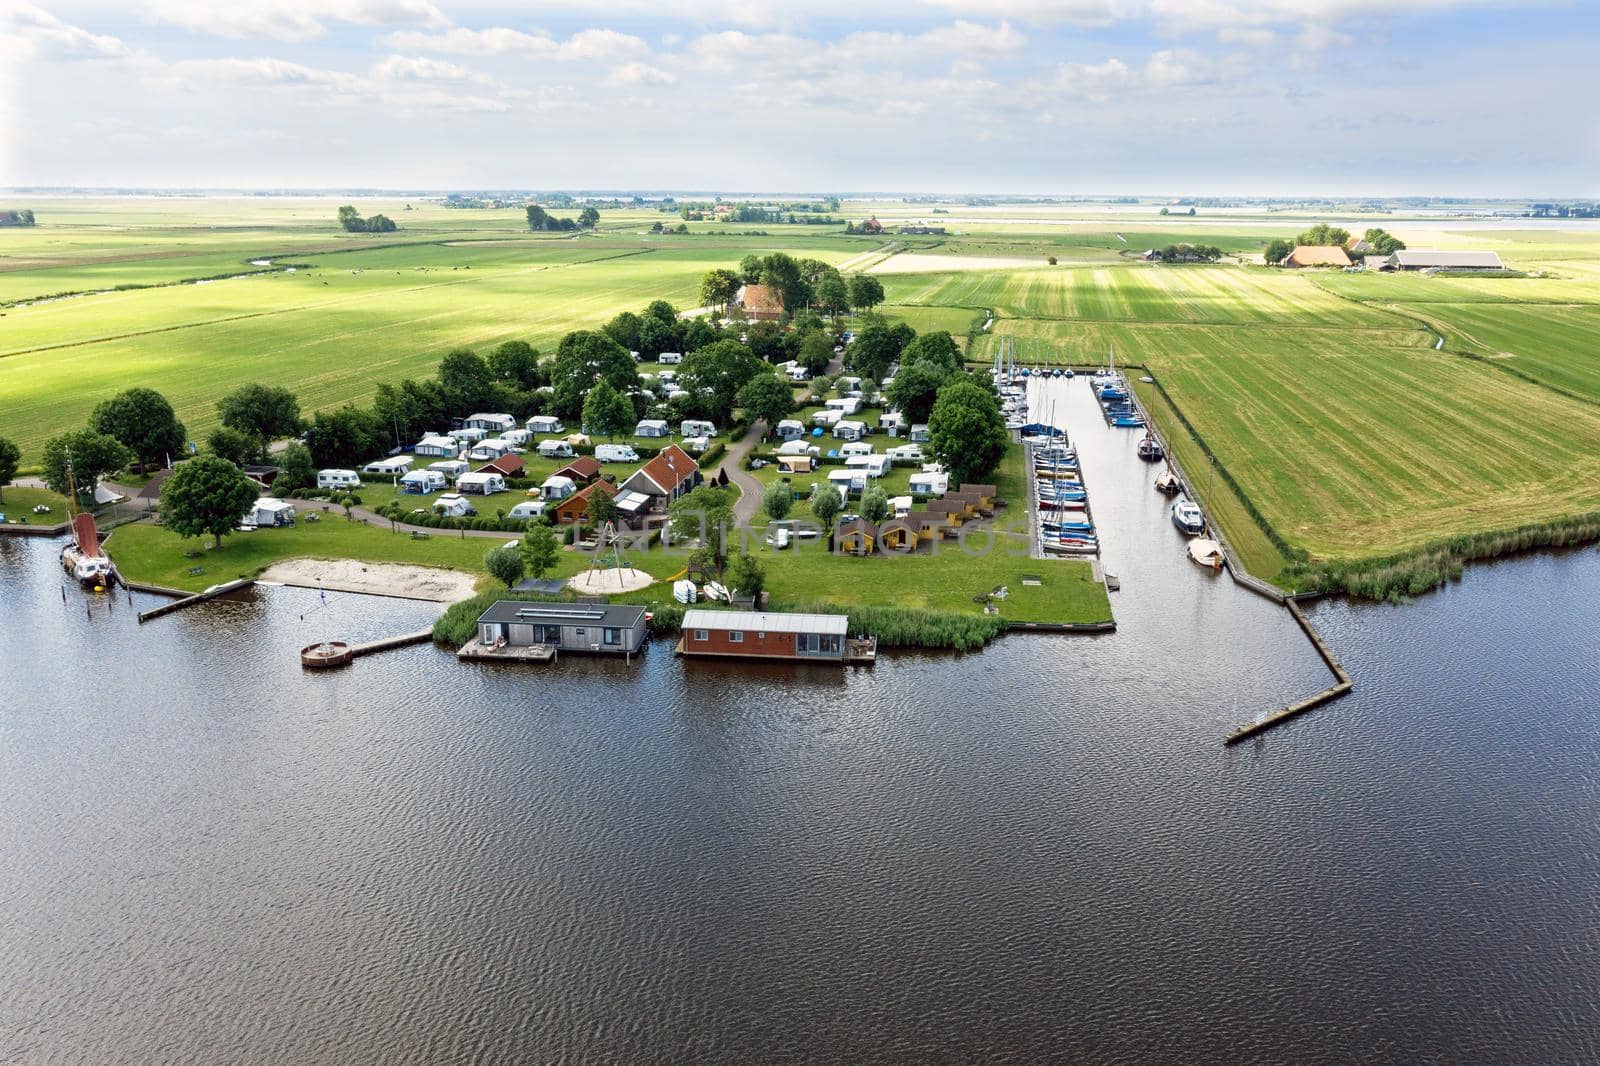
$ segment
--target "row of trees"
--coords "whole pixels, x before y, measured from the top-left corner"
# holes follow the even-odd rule
[[[0,211],[0,227],[26,227],[35,225],[35,219],[34,212],[30,209],[9,209]]]
[[[576,220],[570,218],[553,216],[543,206],[532,204],[526,207],[526,216],[529,229],[534,232],[567,232],[595,228],[598,224],[600,216],[598,210],[592,206],[586,206],[580,212]]]
[[[359,233],[383,233],[395,231],[398,227],[391,219],[381,213],[364,219],[353,205],[345,205],[338,209],[338,220],[341,226],[346,232]]]
[[[1165,262],[1215,262],[1221,259],[1224,253],[1221,249],[1215,246],[1200,244],[1177,243],[1168,245],[1161,249],[1155,251],[1155,258]]]

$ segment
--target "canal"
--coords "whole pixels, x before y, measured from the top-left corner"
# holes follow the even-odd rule
[[[315,593],[274,587],[137,626],[128,600],[66,592],[49,542],[0,539],[0,1061],[652,1060],[747,1061],[1594,1061],[1600,1054],[1600,742],[1599,552],[1534,556],[1471,569],[1463,582],[1404,607],[1319,603],[1312,616],[1357,679],[1354,695],[1234,749],[1220,738],[1243,714],[1325,685],[1325,672],[1283,611],[1189,564],[1128,438],[1097,435],[1074,413],[1109,567],[1126,581],[1114,598],[1121,629],[1103,637],[1009,636],[978,655],[888,655],[871,671],[680,662],[659,642],[631,667],[572,656],[551,669],[465,667],[427,645],[371,657],[334,676],[303,675],[293,651],[320,634]],[[426,625],[431,606],[334,595],[328,625],[354,640]]]

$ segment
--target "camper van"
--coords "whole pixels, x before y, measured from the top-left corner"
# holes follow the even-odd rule
[[[639,461],[639,456],[635,449],[628,445],[604,444],[595,446],[594,456],[596,460],[603,463],[610,462],[622,462],[631,463]]]
[[[661,352],[657,358],[657,362],[662,365],[677,365],[682,363],[683,359],[682,353],[674,352]]]
[[[446,484],[446,479],[443,473],[430,467],[426,469],[410,471],[400,478],[399,487],[400,492],[410,494],[427,494],[442,490]]]
[[[325,469],[318,471],[316,483],[319,489],[341,489],[358,487],[361,482],[358,474],[354,470],[340,469]]]
[[[450,493],[441,496],[433,503],[433,510],[437,513],[451,517],[463,517],[477,514],[472,504],[459,494]]]
[[[565,427],[561,420],[554,416],[538,415],[529,418],[525,424],[527,431],[533,434],[555,434],[565,432]]]
[[[537,449],[538,453],[543,458],[570,458],[575,454],[571,444],[564,440],[550,439],[539,442]]]
[[[456,487],[458,493],[480,494],[486,496],[505,491],[506,487],[504,477],[498,473],[480,471],[461,475],[457,480]]]
[[[507,512],[506,517],[510,519],[527,520],[537,519],[543,515],[546,505],[543,500],[537,501],[525,501],[517,504]]]
[[[685,437],[711,437],[716,435],[716,428],[714,424],[708,421],[690,419],[682,420],[680,427],[680,434]]]

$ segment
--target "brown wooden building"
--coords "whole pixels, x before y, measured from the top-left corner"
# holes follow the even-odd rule
[[[844,662],[849,648],[847,615],[754,612],[690,609],[683,616],[678,652],[687,656],[725,657]]]

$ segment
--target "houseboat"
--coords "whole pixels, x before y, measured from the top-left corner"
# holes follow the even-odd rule
[[[476,639],[480,652],[542,646],[563,652],[629,655],[638,652],[648,636],[645,608],[640,605],[501,600],[490,606],[478,619]]]
[[[691,657],[752,658],[812,662],[871,662],[875,657],[875,639],[849,637],[847,615],[756,612],[692,609],[685,611],[677,653]]]

